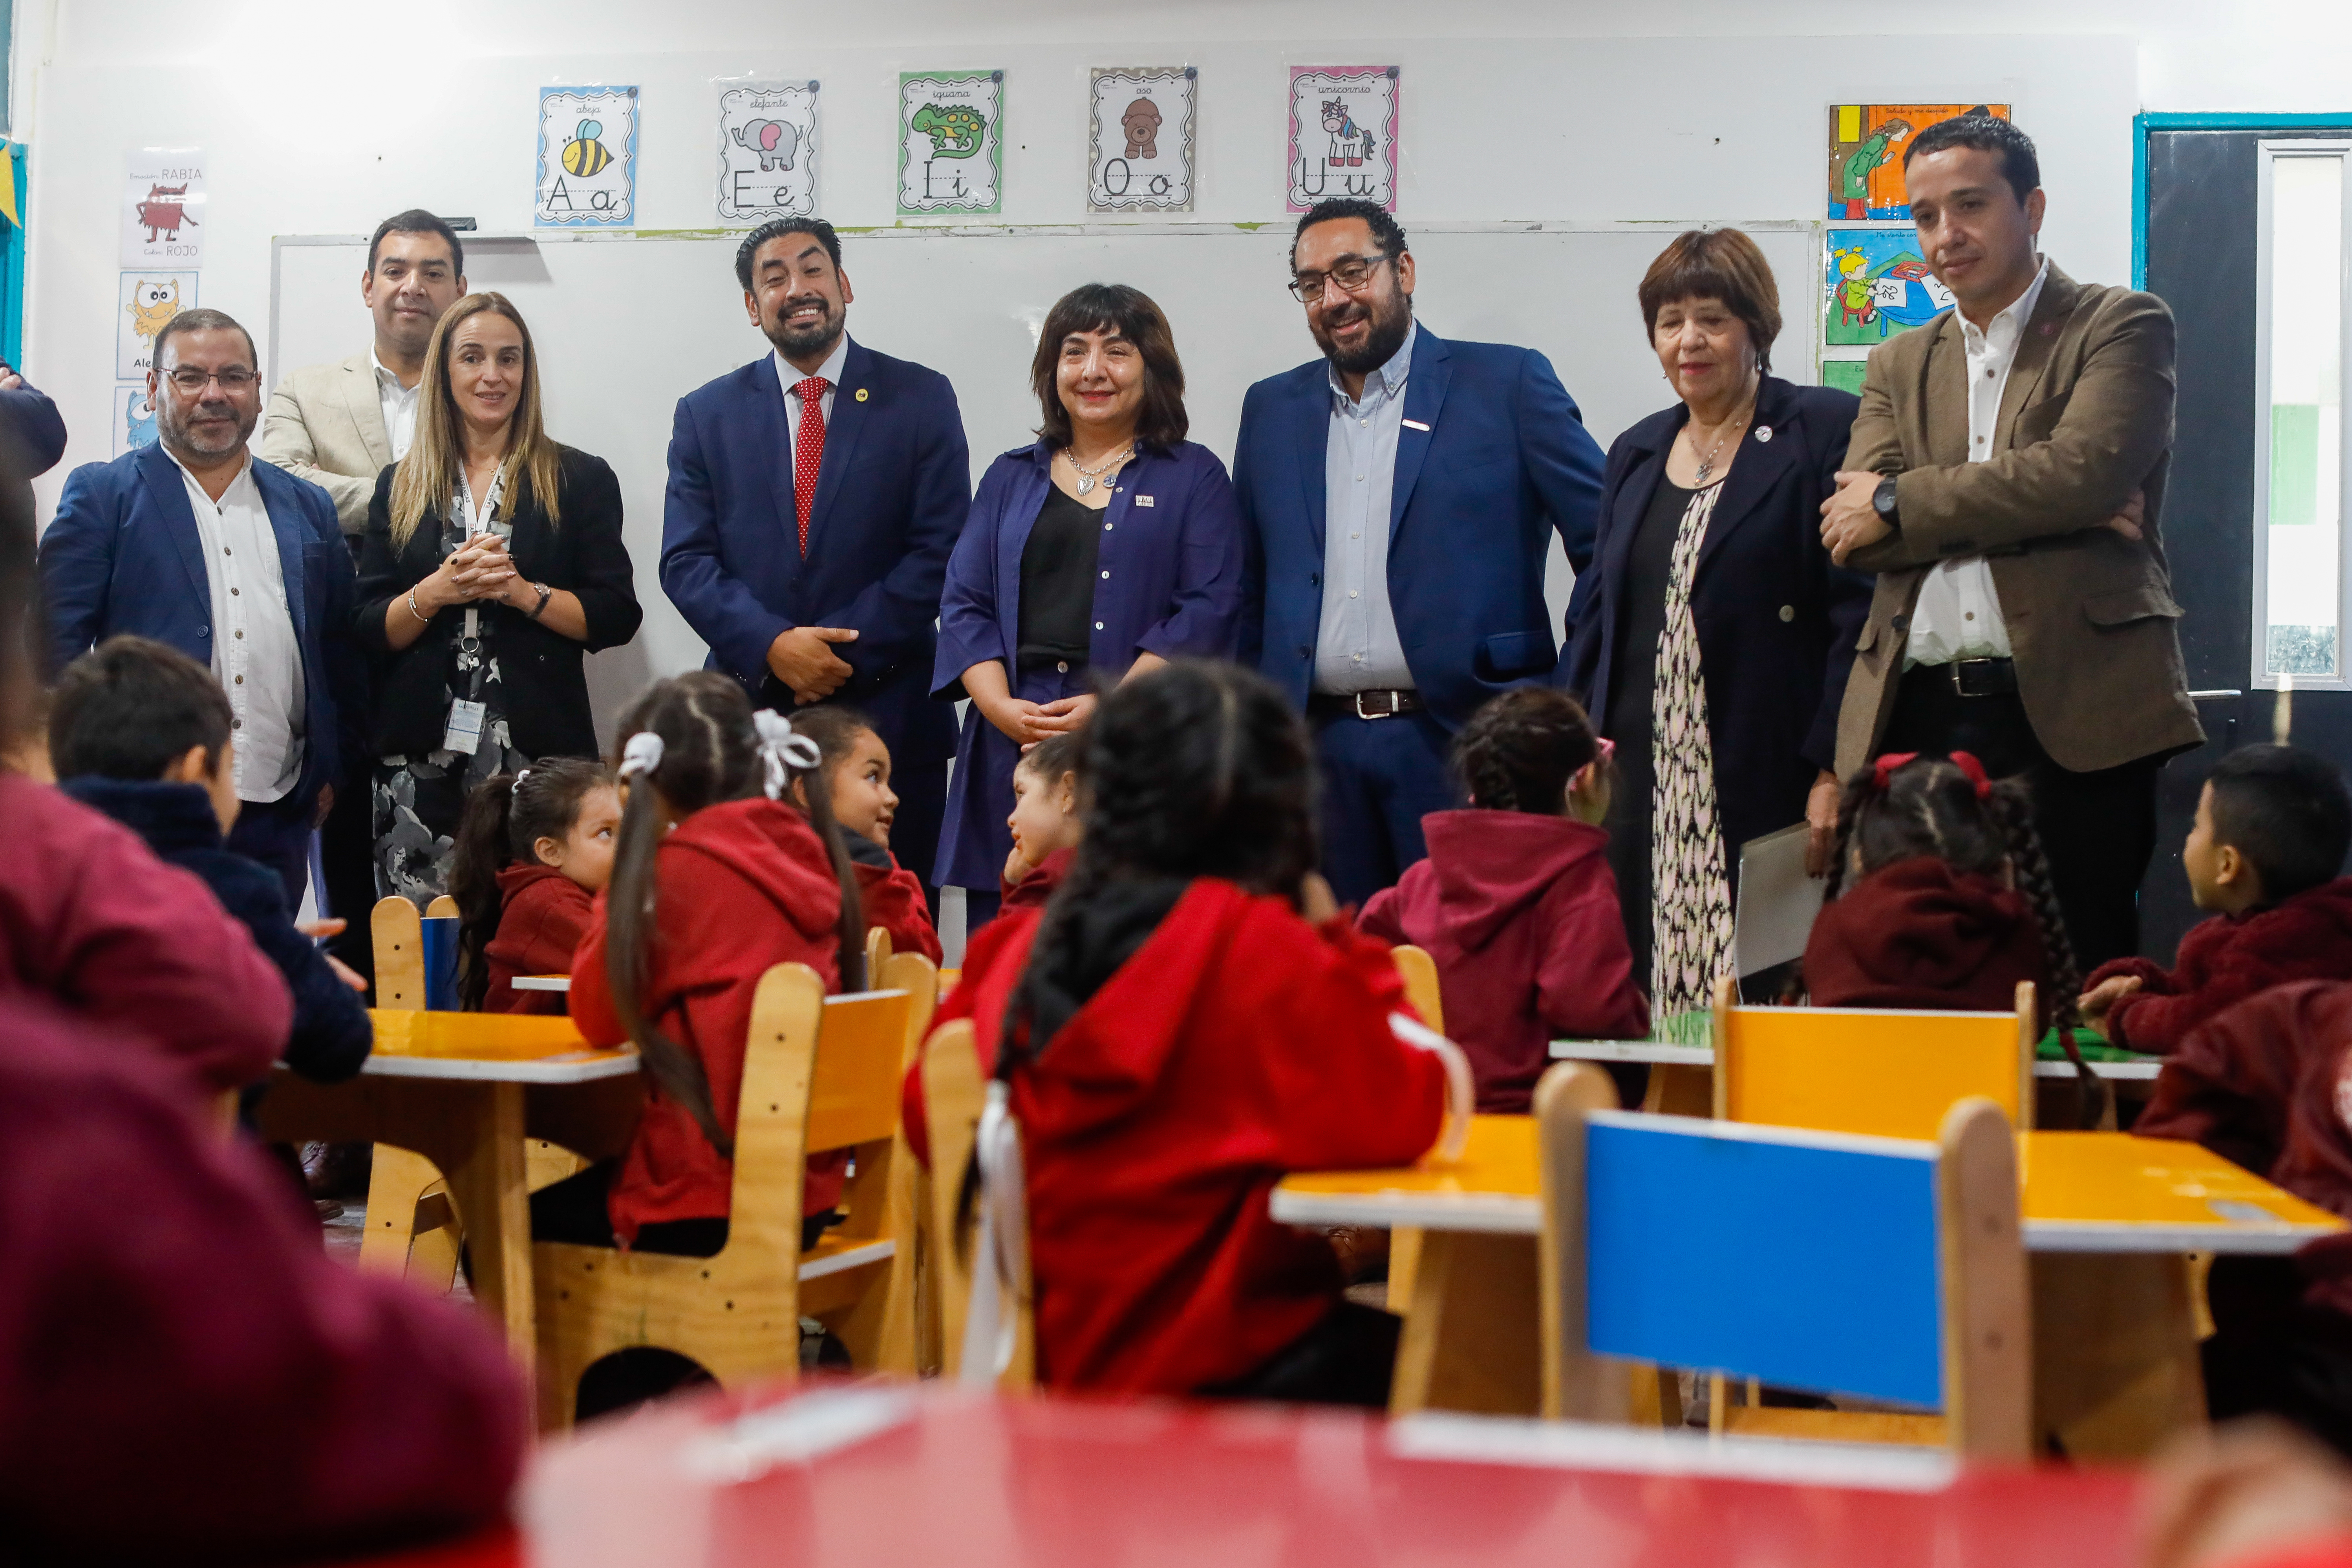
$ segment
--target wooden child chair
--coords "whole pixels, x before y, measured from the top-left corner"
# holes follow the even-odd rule
[[[854,1365],[912,1364],[911,1288],[893,1323],[891,1287],[912,1237],[893,1233],[889,1197],[910,995],[900,989],[825,997],[821,978],[804,964],[774,966],[761,980],[751,1012],[737,1122],[728,1243],[709,1258],[548,1243],[533,1246],[540,1352],[539,1399],[542,1430],[569,1426],[582,1373],[597,1360],[625,1348],[659,1347],[690,1358],[730,1390],[756,1378],[797,1376],[802,1317],[824,1320],[850,1348]],[[806,1157],[839,1149],[854,1151],[847,1219],[803,1255],[800,1244]],[[885,1329],[910,1342],[885,1351]]]
[[[446,1293],[457,1278],[462,1238],[456,1210],[440,1171],[422,1155],[390,1144],[374,1144],[359,1267],[374,1272],[406,1276],[428,1289]],[[391,1011],[423,1011],[425,1005],[425,974],[421,916],[412,900],[394,895],[378,900],[370,916],[377,1008]],[[455,901],[445,895],[433,902],[436,914],[456,914]]]
[[[942,1366],[947,1378],[961,1379],[963,1351],[976,1271],[992,1265],[977,1257],[976,1226],[963,1212],[962,1194],[987,1098],[987,1087],[980,1069],[971,1021],[961,1018],[937,1029],[924,1049],[922,1082],[931,1158],[929,1183],[930,1235],[942,1337]],[[1014,1294],[1014,1347],[1010,1364],[996,1378],[997,1386],[1008,1392],[1026,1392],[1034,1383],[1034,1311],[1024,1244]],[[996,1289],[994,1280],[982,1277],[981,1288]]]
[[[1711,1368],[1785,1386],[1941,1408],[1940,1415],[1880,1417],[1879,1437],[1939,1443],[1968,1458],[2021,1462],[2031,1458],[2031,1318],[2019,1217],[2014,1137],[1999,1107],[1979,1097],[1950,1107],[1933,1143],[1617,1112],[1608,1078],[1590,1063],[1555,1067],[1537,1089],[1543,1224],[1539,1238],[1545,1414],[1560,1418],[1622,1422],[1628,1404],[1624,1361]],[[1857,1428],[1758,1421],[1730,1428],[1783,1436],[1864,1436]],[[1809,1416],[1818,1413],[1773,1410],[1757,1416]]]
[[[892,942],[887,930],[880,926],[871,926],[868,930],[866,942],[866,970],[868,989],[882,989],[881,974],[892,955]]]
[[[1441,1035],[1445,1032],[1442,991],[1433,956],[1419,946],[1407,943],[1392,947],[1391,955],[1410,1002],[1427,1027]],[[1423,1233],[1414,1227],[1399,1227],[1391,1231],[1389,1270],[1385,1299],[1390,1310],[1402,1316],[1413,1297]]]

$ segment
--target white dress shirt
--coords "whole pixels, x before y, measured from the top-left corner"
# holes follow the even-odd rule
[[[374,372],[382,413],[394,462],[404,459],[413,441],[418,400],[422,385],[421,375],[416,386],[404,387],[396,374],[384,366],[372,347],[370,356]]]
[[[1980,554],[1944,561],[1926,575],[1912,616],[1904,666],[1947,664],[1961,658],[2010,658],[2013,653],[1990,566]],[[1960,316],[1968,384],[1969,462],[1983,462],[1994,455],[1992,446],[2006,383],[2049,272],[2045,259],[2024,292],[1981,330]]]
[[[1416,683],[1402,651],[1389,593],[1388,566],[1395,467],[1417,325],[1412,326],[1390,361],[1364,379],[1360,398],[1349,400],[1335,369],[1328,368],[1332,406],[1327,428],[1325,566],[1313,689],[1326,693],[1413,689]]]
[[[785,396],[788,429],[784,454],[789,475],[794,463],[803,412],[802,401],[794,389],[806,376],[784,358],[780,349],[772,352],[772,359]],[[845,367],[849,340],[845,331],[815,374],[830,384],[821,398],[820,412],[829,433],[835,396]]]
[[[211,605],[213,670],[231,702],[234,737],[234,780],[239,799],[259,805],[281,800],[293,787],[303,766],[306,690],[300,647],[291,620],[275,533],[248,457],[215,502],[184,464],[180,465],[206,567]]]

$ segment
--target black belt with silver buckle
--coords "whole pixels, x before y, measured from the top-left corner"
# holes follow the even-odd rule
[[[1409,689],[1376,689],[1347,694],[1316,693],[1310,695],[1309,712],[1318,717],[1349,716],[1364,720],[1377,720],[1423,710],[1425,704],[1417,690]]]
[[[1948,667],[1955,691],[1962,697],[1984,697],[2014,694],[2018,689],[2014,662],[2008,658],[1976,658],[1953,660]]]

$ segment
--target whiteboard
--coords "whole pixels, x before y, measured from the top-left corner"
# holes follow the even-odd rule
[[[1054,300],[1090,280],[1129,283],[1148,292],[1168,314],[1185,368],[1192,436],[1230,463],[1242,398],[1250,383],[1317,356],[1297,306],[1285,289],[1289,225],[1173,224],[851,231],[843,236],[851,336],[871,348],[934,367],[953,383],[970,442],[974,482],[997,454],[1032,439],[1039,411],[1026,381],[1036,332]],[[739,234],[465,236],[468,286],[508,294],[530,323],[541,364],[545,421],[553,437],[607,459],[620,480],[645,627],[635,643],[590,658],[589,686],[605,740],[614,713],[651,679],[700,666],[706,647],[664,598],[656,577],[667,450],[677,397],[769,350],[746,315],[731,266]],[[1418,271],[1417,319],[1443,337],[1517,343],[1546,353],[1601,445],[1672,399],[1642,326],[1635,291],[1646,267],[1684,223],[1532,223],[1415,226],[1408,232]],[[366,265],[366,236],[312,236],[273,240],[269,374],[355,353],[372,340],[358,283]],[[1779,277],[1785,319],[1778,374],[1811,383],[1818,330],[1819,225],[1793,220],[1747,224]],[[1556,542],[1547,588],[1557,628],[1572,580]]]

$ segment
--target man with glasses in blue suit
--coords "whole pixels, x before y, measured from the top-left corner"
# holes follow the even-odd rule
[[[1604,458],[1544,355],[1530,349],[1441,339],[1414,322],[1414,261],[1393,216],[1369,201],[1333,198],[1301,217],[1293,243],[1291,286],[1323,358],[1254,384],[1245,397],[1233,474],[1246,523],[1243,654],[1310,714],[1324,782],[1324,869],[1340,900],[1360,902],[1425,856],[1421,817],[1454,804],[1444,757],[1452,732],[1489,697],[1517,686],[1554,680],[1559,646],[1543,593],[1549,537],[1556,531],[1580,573],[1592,552]]]

